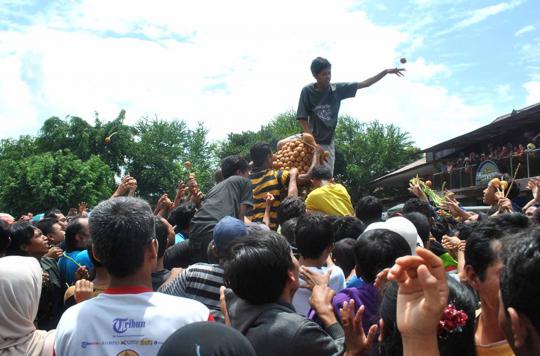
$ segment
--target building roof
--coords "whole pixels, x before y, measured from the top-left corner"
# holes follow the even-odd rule
[[[511,129],[513,130],[525,127],[529,130],[536,126],[540,126],[540,103],[538,103],[519,110],[514,110],[510,113],[497,118],[489,124],[470,132],[446,141],[425,149],[421,152],[435,152],[450,148],[456,148],[469,145],[487,140],[501,135],[509,130],[509,124],[512,124]]]

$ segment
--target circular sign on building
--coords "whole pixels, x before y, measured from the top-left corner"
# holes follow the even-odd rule
[[[497,165],[494,161],[488,160],[481,163],[478,168],[476,173],[475,186],[486,186],[492,179],[496,177],[501,176],[501,174]]]

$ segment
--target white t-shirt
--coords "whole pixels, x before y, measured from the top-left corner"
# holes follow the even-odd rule
[[[310,308],[309,299],[311,295],[311,290],[304,288],[299,288],[296,292],[293,298],[293,305],[297,313],[306,317]],[[341,268],[335,265],[330,268],[331,271],[328,285],[332,289],[337,293],[346,287],[346,283],[344,274]],[[319,268],[315,267],[307,267],[312,271],[322,274],[326,273],[330,269],[327,267],[323,267]],[[301,278],[300,283],[300,287],[306,284]]]
[[[176,330],[187,324],[200,321],[213,320],[207,307],[197,301],[150,291],[146,288],[135,287],[131,288],[108,290],[94,298],[78,304],[66,310],[58,324],[54,348],[56,356],[87,355],[153,355],[157,354],[164,341]]]

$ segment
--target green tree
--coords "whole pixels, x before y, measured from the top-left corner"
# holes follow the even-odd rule
[[[1,158],[0,163],[0,170],[7,173],[4,179],[0,180],[0,211],[7,211],[17,216],[30,210],[35,212],[43,211],[55,207],[65,210],[71,207],[76,207],[80,201],[86,201],[91,207],[111,195],[114,184],[113,175],[105,163],[98,156],[91,156],[87,161],[82,161],[68,150],[62,150],[55,152],[42,153],[19,159]]]
[[[191,130],[188,130],[187,139],[187,146],[184,155],[184,160],[192,162],[192,172],[195,173],[198,183],[202,191],[205,192],[211,188],[213,184],[213,174],[218,165],[212,146],[208,141],[208,129],[204,127],[203,123],[199,122],[195,129]]]
[[[419,151],[413,144],[408,133],[403,131],[393,124],[383,124],[376,120],[368,123],[362,123],[351,117],[346,116],[340,118],[336,131],[336,154],[335,175],[337,179],[345,183],[354,201],[358,199],[361,195],[369,192],[369,181],[391,172],[406,164],[410,163],[419,157]]]

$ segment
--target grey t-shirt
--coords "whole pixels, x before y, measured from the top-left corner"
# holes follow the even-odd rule
[[[190,238],[194,234],[200,234],[212,232],[217,222],[226,216],[239,217],[239,213],[240,205],[243,204],[252,206],[252,185],[249,179],[238,175],[234,175],[221,182],[215,186],[209,191],[201,208],[194,216],[191,222]]]
[[[355,96],[357,89],[357,83],[335,83],[330,85],[326,90],[322,91],[318,90],[314,83],[303,87],[300,97],[297,113],[297,119],[308,119],[315,139],[318,144],[330,144],[333,140],[335,129],[337,125],[337,121],[341,100]]]

